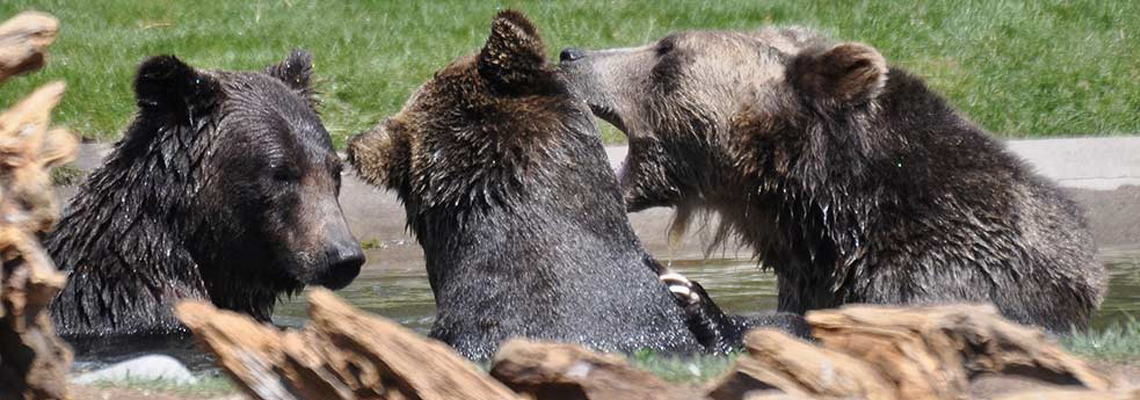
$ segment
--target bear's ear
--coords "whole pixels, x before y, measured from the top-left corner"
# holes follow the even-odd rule
[[[788,71],[790,80],[799,92],[818,104],[829,104],[839,107],[844,107],[864,103],[873,99],[880,93],[886,84],[888,69],[885,59],[877,50],[869,46],[857,43],[843,43],[827,49],[804,51],[793,58]]]
[[[356,170],[359,177],[377,187],[395,189],[401,184],[400,178],[406,175],[406,171],[410,164],[410,151],[403,131],[404,126],[390,118],[382,122],[371,131],[356,135],[349,140],[346,151],[349,164]]]
[[[502,89],[519,88],[536,84],[551,79],[551,73],[545,69],[545,51],[543,43],[534,25],[521,13],[513,10],[507,10],[499,13],[492,22],[490,35],[478,58],[478,72],[483,78]]]
[[[315,92],[312,87],[312,83],[313,67],[311,54],[302,50],[294,50],[283,62],[270,66],[265,69],[265,73],[280,80],[303,96],[308,101],[315,106],[316,103],[315,96]]]
[[[172,55],[150,57],[139,66],[134,83],[137,104],[143,113],[171,114],[181,118],[193,119],[207,112],[216,103],[221,92],[219,83],[210,75],[197,71]]]

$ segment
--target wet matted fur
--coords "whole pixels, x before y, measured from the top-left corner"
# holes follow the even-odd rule
[[[267,322],[278,296],[299,291],[308,283],[340,288],[348,284],[358,274],[364,254],[347,227],[338,202],[341,163],[316,112],[310,84],[312,58],[305,52],[295,52],[285,61],[261,71],[240,72],[196,70],[172,56],[152,57],[140,65],[134,85],[139,111],[103,166],[92,172],[68,206],[58,228],[47,239],[48,249],[61,268],[70,273],[68,285],[54,300],[50,309],[60,333],[71,338],[175,333],[183,329],[171,312],[176,301],[189,298],[207,299],[222,308],[243,312]]]
[[[477,54],[461,58],[438,72],[410,98],[400,113],[382,122],[376,129],[352,139],[348,149],[350,161],[371,184],[394,191],[405,205],[409,227],[423,248],[438,314],[431,336],[443,340],[467,356],[478,359],[489,357],[502,341],[515,336],[580,343],[605,351],[630,352],[643,349],[685,353],[702,351],[736,326],[715,309],[706,314],[686,314],[657,277],[662,268],[645,252],[629,225],[616,178],[608,164],[598,131],[585,103],[571,97],[545,60],[543,46],[534,26],[519,13],[507,11],[495,17],[486,46]],[[707,323],[710,315],[721,319],[702,325],[686,320],[692,315]]]
[[[632,212],[655,206],[677,207],[680,228],[691,216],[705,210],[717,213],[724,224],[720,238],[733,233],[752,246],[764,266],[773,269],[779,278],[779,310],[798,312],[850,303],[916,304],[946,302],[993,302],[1008,318],[1061,332],[1084,327],[1104,295],[1106,280],[1081,211],[1053,183],[1040,176],[997,141],[961,115],[915,77],[888,64],[875,48],[857,43],[835,43],[807,29],[789,28],[754,32],[682,31],[642,47],[595,51],[563,50],[561,68],[573,92],[588,102],[595,114],[615,124],[629,136],[629,156],[620,175],[627,205]]]

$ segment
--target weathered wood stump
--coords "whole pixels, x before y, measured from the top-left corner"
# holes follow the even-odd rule
[[[807,318],[821,346],[814,346],[795,340],[775,331],[753,331],[746,338],[749,355],[740,359],[735,370],[708,392],[713,399],[729,399],[751,391],[775,388],[789,394],[825,399],[851,398],[882,399],[968,399],[970,379],[984,373],[1022,375],[1045,382],[1087,389],[1076,392],[1085,395],[1108,392],[1115,387],[1112,382],[1077,358],[1064,352],[1058,344],[1039,330],[1018,325],[1002,318],[992,306],[956,305],[905,308],[878,306],[852,305],[838,309],[808,312]]]
[[[962,391],[968,388],[970,378],[981,373],[1014,374],[1062,385],[1076,385],[1095,390],[1105,390],[1111,387],[1111,382],[1080,359],[1066,353],[1059,344],[1038,329],[1019,325],[1002,318],[994,307],[977,305],[949,305],[941,306],[905,308],[873,306],[852,306],[809,313],[807,319],[813,327],[813,334],[825,347],[843,352],[876,364],[889,377],[897,382],[919,382],[926,376],[924,387],[899,386],[905,396],[911,393]]]
[[[312,323],[302,331],[282,331],[258,324],[244,315],[217,310],[207,303],[187,301],[179,305],[176,312],[249,395],[263,399],[530,399],[538,400],[681,399],[745,400],[840,399],[894,400],[969,399],[969,378],[982,373],[1012,373],[1039,378],[1054,384],[1071,385],[1071,390],[1044,389],[1009,395],[1001,399],[1137,399],[1138,389],[1121,389],[1037,331],[1003,320],[992,307],[958,306],[903,308],[854,306],[808,314],[820,344],[804,342],[773,330],[753,330],[746,338],[748,353],[739,358],[734,369],[701,395],[684,386],[671,385],[646,372],[632,369],[622,356],[597,354],[577,345],[514,340],[502,346],[491,368],[492,379],[440,342],[421,337],[392,322],[357,311],[322,288],[310,295]]]
[[[25,73],[40,69],[46,62],[46,47],[53,43],[57,35],[59,23],[57,19],[48,14],[36,12],[24,12],[0,25],[0,81],[4,80],[13,75]]]
[[[695,397],[688,389],[668,384],[651,373],[635,369],[629,364],[624,356],[612,354],[598,354],[578,345],[546,343],[515,339],[502,346],[494,358],[491,375],[516,391],[538,400],[621,400],[632,399],[655,400],[687,400]]]
[[[774,330],[758,329],[749,332],[745,338],[748,355],[738,358],[734,369],[719,380],[708,393],[708,397],[715,400],[732,400],[744,398],[749,392],[777,389],[788,394],[809,398],[828,399],[857,398],[871,400],[891,400],[898,399],[894,384],[888,381],[871,365],[866,362],[839,352],[818,347]]]
[[[998,397],[997,400],[1140,400],[1140,389],[1135,389],[1131,390],[1102,391],[1080,390],[1033,391],[1018,393],[1006,396]]]
[[[0,115],[0,399],[68,399],[67,373],[71,364],[71,350],[55,334],[46,307],[65,282],[65,276],[58,271],[38,240],[38,235],[50,229],[59,217],[49,174],[50,168],[72,160],[78,147],[78,141],[64,130],[49,130],[51,111],[63,95],[64,83],[56,82],[44,86]],[[0,80],[40,68],[45,62],[45,47],[53,43],[59,22],[49,15],[38,13],[23,13],[0,25]]]
[[[281,331],[260,325],[244,315],[218,310],[208,303],[197,301],[185,301],[176,308],[177,315],[248,394],[263,399],[335,399],[510,400],[521,399],[516,394],[482,372],[443,343],[423,337],[393,322],[357,311],[325,289],[316,289],[309,295],[311,324],[302,331]]]

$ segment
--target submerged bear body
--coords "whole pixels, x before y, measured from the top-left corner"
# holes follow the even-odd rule
[[[348,155],[362,177],[376,185],[394,190],[406,207],[409,228],[423,247],[438,314],[431,334],[472,359],[489,358],[502,342],[516,336],[581,343],[601,350],[630,352],[644,348],[662,351],[692,352],[701,350],[665,287],[658,280],[638,241],[626,225],[618,191],[597,189],[612,178],[588,110],[568,96],[545,64],[540,41],[532,25],[519,14],[507,11],[495,19],[490,40],[479,55],[462,58],[440,71],[411,98],[400,113],[349,143]]]

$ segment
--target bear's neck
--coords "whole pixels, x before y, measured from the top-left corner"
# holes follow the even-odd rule
[[[140,119],[133,123],[126,136],[109,155],[104,166],[94,171],[72,200],[56,230],[47,239],[48,249],[60,268],[71,273],[68,284],[52,304],[53,315],[62,332],[77,335],[151,332],[156,333],[177,331],[181,328],[169,310],[178,300],[189,298],[206,299],[210,297],[203,282],[199,264],[186,245],[186,234],[196,229],[189,210],[195,192],[199,165],[209,145],[198,132],[206,130],[186,127],[161,128]]]
[[[506,296],[519,289],[508,284],[528,285],[532,282],[519,281],[520,274],[540,274],[580,280],[578,267],[570,267],[568,260],[583,260],[605,256],[644,265],[645,253],[628,223],[621,192],[596,135],[576,134],[561,136],[559,146],[535,157],[547,157],[499,174],[483,173],[505,181],[479,187],[493,187],[497,192],[472,195],[462,189],[435,187],[436,192],[460,193],[455,197],[423,202],[424,195],[402,191],[397,193],[405,207],[409,227],[424,251],[429,276],[437,301],[480,293],[502,293]],[[583,244],[597,238],[605,238],[605,251]],[[496,274],[503,274],[503,281],[489,287],[486,283]]]

